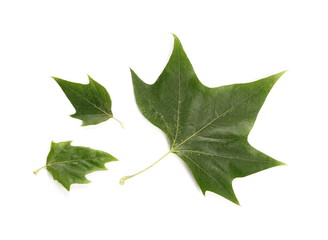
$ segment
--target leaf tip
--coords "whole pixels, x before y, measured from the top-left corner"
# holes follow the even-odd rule
[[[174,39],[174,46],[181,45],[181,43],[179,39],[176,34],[172,33],[171,33]]]
[[[205,196],[207,190],[202,188],[200,188],[203,195]],[[201,186],[200,185],[200,187],[201,187]]]
[[[171,32],[170,34],[175,38],[179,38],[176,36],[177,35]]]
[[[55,147],[55,146],[57,143],[53,141],[51,141],[51,148]]]
[[[132,76],[135,75],[136,75],[136,74],[132,68],[130,66],[129,68],[130,72]]]
[[[86,178],[84,178],[84,180],[80,182],[74,182],[64,183],[60,181],[57,179],[56,180],[68,191],[72,190],[71,189],[71,185],[74,184],[88,184],[92,182],[93,181],[91,181]]]
[[[50,76],[51,78],[58,82],[58,81],[62,80],[61,79],[54,76]]]
[[[93,81],[96,81],[88,74],[87,73],[88,80],[89,78],[89,83]]]
[[[136,73],[132,68],[128,68],[130,69],[130,73],[133,81],[137,80],[135,79],[140,79]]]
[[[65,185],[61,183],[64,188],[68,191],[70,191],[70,188],[71,184],[67,185]]]
[[[230,198],[227,198],[228,200],[239,206],[241,206],[236,196],[234,196]]]
[[[289,70],[285,70],[283,71],[282,71],[272,76],[275,76],[276,80],[277,80]]]
[[[84,127],[90,125],[86,123],[87,122],[82,121],[82,124],[80,126]]]
[[[237,198],[235,198],[232,202],[238,206],[242,206],[241,205]]]
[[[241,206],[236,196],[234,194],[228,197],[226,196],[223,196],[224,198],[230,201],[239,206]],[[208,190],[204,189],[201,188],[201,190],[204,196],[206,195],[206,191]],[[217,194],[219,193],[215,192],[213,192]],[[218,195],[222,196],[221,194]]]
[[[288,166],[286,163],[278,161],[276,161],[276,166]]]

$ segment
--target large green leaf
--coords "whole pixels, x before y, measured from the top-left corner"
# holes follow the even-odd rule
[[[189,60],[186,55],[178,38],[174,35],[174,48],[168,63],[156,82],[151,85],[144,83],[131,69],[136,101],[143,115],[153,124],[162,130],[167,136],[171,147],[169,153],[175,153],[186,163],[204,194],[207,190],[214,192],[237,204],[239,204],[232,187],[232,179],[239,177],[243,177],[265,169],[284,164],[257,150],[249,144],[247,139],[260,109],[272,87],[284,72],[250,83],[230,85],[216,88],[210,88],[203,85],[198,79]],[[123,177],[121,183],[132,176]]]
[[[70,189],[70,185],[76,183],[83,184],[91,182],[85,177],[85,175],[95,171],[103,170],[107,170],[105,163],[113,161],[117,161],[117,159],[111,155],[105,152],[85,147],[77,146],[71,146],[71,141],[66,141],[68,142],[51,143],[51,148],[47,158],[47,162],[45,166],[41,168],[34,172],[36,175],[41,169],[45,168],[52,174],[53,178],[59,182],[69,191]]]
[[[76,111],[76,113],[70,116],[79,119],[83,121],[82,126],[90,125],[94,125],[105,121],[111,118],[113,118],[118,121],[118,119],[114,118],[111,108],[112,102],[110,96],[105,88],[94,80],[89,76],[89,84],[82,84],[70,82],[59,78],[53,77],[53,79],[57,82],[64,92],[74,107]],[[123,124],[119,121],[119,122],[123,128]]]

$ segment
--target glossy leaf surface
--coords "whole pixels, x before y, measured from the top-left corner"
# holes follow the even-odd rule
[[[253,82],[244,84],[237,84],[214,88],[205,87],[198,79],[188,58],[178,38],[174,35],[174,48],[171,56],[165,68],[155,83],[151,85],[145,83],[131,70],[136,101],[142,114],[153,124],[162,130],[167,136],[171,147],[170,152],[176,154],[186,163],[204,194],[207,190],[214,192],[237,204],[239,204],[232,187],[232,182],[234,178],[247,176],[262,170],[284,164],[257,150],[249,144],[247,139],[260,109],[272,87],[284,72]]]
[[[71,141],[63,142],[56,143],[52,142],[50,151],[47,158],[47,162],[45,168],[52,174],[53,178],[63,185],[67,190],[70,190],[70,186],[75,183],[82,184],[91,183],[85,176],[85,175],[95,171],[103,170],[107,170],[105,163],[113,161],[117,161],[117,159],[111,155],[105,152],[85,147],[77,146],[71,146]],[[35,172],[36,174],[40,169]]]
[[[110,96],[105,88],[94,80],[89,76],[89,84],[82,84],[70,82],[59,78],[53,77],[53,79],[57,82],[68,98],[74,107],[76,111],[76,113],[70,116],[79,119],[83,121],[82,126],[93,125],[98,124],[107,120],[113,117],[111,109],[112,102]]]

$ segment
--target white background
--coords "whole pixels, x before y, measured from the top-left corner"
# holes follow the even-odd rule
[[[0,6],[0,162],[0,239],[98,239],[161,239],[249,239],[253,240],[328,239],[328,192],[327,124],[328,38],[327,30],[328,18],[326,1],[262,1],[191,1],[168,0],[74,1],[63,0],[49,1],[1,1]],[[129,180],[123,187],[117,183],[121,177],[143,169],[169,150],[166,137],[143,117],[135,104],[129,68],[133,68],[144,81],[152,84],[164,68],[172,49],[173,39],[170,33],[175,33],[180,39],[201,81],[209,87],[253,81],[284,70],[289,70],[277,83],[267,98],[249,138],[250,143],[258,149],[288,165],[274,168],[234,181],[233,185],[241,206],[236,205],[217,195],[209,192],[204,197],[181,159],[171,155],[143,174]],[[73,185],[69,193],[44,170],[35,176],[32,171],[44,165],[52,141],[73,140],[73,144],[107,151],[121,160],[107,165],[109,170],[88,175],[92,183],[85,185]],[[76,82],[87,83],[87,73],[108,89],[113,101],[113,114],[126,124],[123,130],[113,119],[96,126],[80,127],[81,121],[69,117],[75,110],[50,75]]]

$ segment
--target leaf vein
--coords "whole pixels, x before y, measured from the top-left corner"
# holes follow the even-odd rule
[[[267,84],[263,84],[263,86],[262,86],[247,97],[243,100],[234,105],[229,109],[222,113],[217,116],[208,123],[206,124],[194,133],[188,137],[180,143],[175,147],[172,149],[175,149],[179,147],[191,139],[196,136],[202,131],[209,126],[214,122],[230,112],[234,110],[234,109],[248,100],[258,92],[263,89],[266,85]]]
[[[99,107],[94,103],[89,100],[85,97],[77,92],[73,89],[68,86],[65,85],[66,88],[73,92],[78,96],[83,99],[91,105],[97,109],[102,112],[107,116],[112,117],[112,115],[107,112],[106,111],[106,110]]]
[[[253,162],[264,162],[266,161],[262,161],[251,159],[242,158],[230,156],[226,156],[214,154],[201,151],[190,150],[188,149],[181,149],[183,150],[174,151],[177,152],[188,152],[201,154],[211,156],[223,158],[232,159],[240,160],[244,161]]]
[[[160,112],[158,112],[156,108],[153,104],[150,100],[149,100],[148,95],[145,99],[152,108],[158,117],[159,116],[161,118],[166,128],[171,136],[174,137],[173,133],[171,129],[165,120],[163,116]],[[145,95],[144,91],[140,91],[144,94]]]
[[[231,195],[229,191],[227,190],[226,186],[225,186],[221,183],[213,176],[200,166],[191,158],[188,156],[182,153],[181,154],[187,158],[197,167],[201,170],[212,179],[223,188],[230,197],[234,198],[236,196]]]

